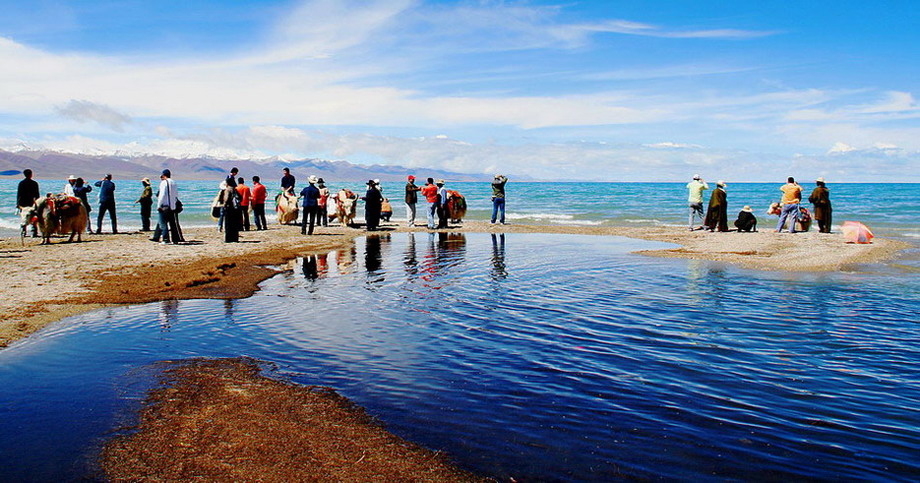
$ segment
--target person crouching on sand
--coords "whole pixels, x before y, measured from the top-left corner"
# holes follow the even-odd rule
[[[734,225],[738,230],[740,232],[757,232],[757,219],[750,206],[746,205],[739,213]]]
[[[719,180],[716,188],[711,195],[707,213],[706,212],[705,224],[710,232],[717,230],[720,232],[728,232],[727,221],[727,205],[726,182]]]

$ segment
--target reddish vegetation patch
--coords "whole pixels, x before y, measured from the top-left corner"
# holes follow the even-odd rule
[[[103,452],[102,465],[107,477],[116,481],[130,480],[185,481],[196,479],[215,481],[476,481],[482,480],[451,465],[444,456],[403,440],[387,432],[361,409],[329,388],[300,386],[262,376],[256,363],[248,358],[188,361],[166,372],[167,380],[164,386],[152,392],[142,413],[138,431],[111,441]]]

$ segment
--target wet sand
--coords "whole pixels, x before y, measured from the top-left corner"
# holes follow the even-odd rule
[[[164,372],[164,384],[149,395],[137,430],[116,438],[107,444],[100,464],[108,479],[115,481],[188,481],[196,479],[217,481],[485,481],[456,468],[444,455],[405,441],[389,433],[361,409],[329,388],[300,386],[262,376],[257,362],[246,359],[191,360],[173,366]]]

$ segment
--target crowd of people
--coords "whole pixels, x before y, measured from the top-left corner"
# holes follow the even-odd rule
[[[823,177],[816,178],[816,186],[808,199],[814,209],[812,213],[802,206],[802,188],[793,177],[788,177],[786,184],[780,187],[782,194],[780,201],[772,204],[767,213],[780,216],[775,230],[778,234],[784,230],[794,234],[799,229],[806,232],[812,218],[817,222],[820,233],[831,233],[832,211],[828,188]],[[709,203],[705,215],[703,209],[703,193],[710,188],[698,173],[686,186],[689,193],[689,215],[688,226],[690,231],[707,229],[711,231],[728,232],[727,184],[720,179],[710,196]],[[733,224],[739,232],[757,232],[757,218],[749,205],[744,205]],[[694,222],[698,217],[700,221],[699,226]]]

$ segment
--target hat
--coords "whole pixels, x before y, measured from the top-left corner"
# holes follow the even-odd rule
[[[728,185],[722,180],[718,180],[717,182],[717,186],[721,187],[725,187]]]
[[[408,175],[407,179],[410,180],[415,180],[416,178],[416,177],[412,175]]]
[[[502,175],[500,174],[495,174],[494,177],[496,179],[498,179],[502,177]]]
[[[822,177],[818,177],[816,180],[816,182],[823,182],[821,183],[825,182],[824,178]]]
[[[443,179],[438,179],[436,182],[436,184],[442,185],[445,184],[445,180]]]
[[[324,179],[320,177],[317,182],[321,184],[324,183]]]
[[[379,185],[380,183],[380,179],[374,179],[373,181],[374,183]]]
[[[311,183],[315,183],[319,180],[318,179],[315,175],[310,175],[308,178],[308,182]]]
[[[366,185],[370,186],[374,186],[376,183],[375,184],[374,180],[368,180],[366,184]]]
[[[146,177],[144,178],[142,178],[141,181],[146,183],[150,183],[150,179]]]
[[[161,174],[163,176],[171,177],[171,171],[168,169],[164,169]]]
[[[73,175],[68,175],[70,176],[66,179],[69,180],[75,180],[78,178]]]
[[[749,205],[745,205],[742,210],[742,211],[750,213],[753,211]]]
[[[692,179],[696,180],[700,180],[701,178],[700,174],[695,174]]]

